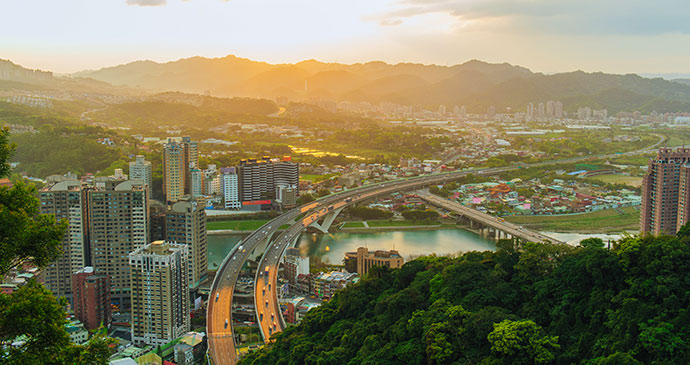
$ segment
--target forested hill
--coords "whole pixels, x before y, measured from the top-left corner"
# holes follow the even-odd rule
[[[499,242],[497,252],[470,252],[456,258],[442,257],[424,257],[407,263],[399,270],[376,269],[372,275],[338,293],[331,301],[307,313],[302,323],[274,336],[275,343],[243,357],[242,364],[434,364],[463,363],[518,364],[551,363],[621,364],[652,363],[687,364],[690,360],[690,237],[686,227],[678,237],[627,237],[608,251],[598,239],[584,240],[580,247],[528,243],[517,247],[510,241]]]
[[[74,75],[118,85],[161,91],[179,91],[195,93],[210,92],[214,95],[229,97],[257,97],[271,99],[282,96],[292,100],[319,99],[370,103],[391,102],[408,105],[420,105],[434,109],[443,104],[452,111],[455,105],[465,105],[470,113],[486,113],[488,106],[495,106],[500,113],[509,107],[514,111],[524,111],[527,103],[561,99],[566,111],[572,112],[582,105],[598,109],[606,109],[611,113],[636,110],[665,112],[690,111],[690,86],[681,82],[673,82],[659,78],[651,79],[632,74],[623,75],[574,71],[547,75],[518,66],[505,63],[490,63],[474,60],[451,66],[415,64],[411,63],[389,64],[378,61],[353,64],[325,63],[311,60],[290,64],[268,64],[230,55],[222,58],[193,57],[165,63],[139,61],[93,71],[85,71]]]

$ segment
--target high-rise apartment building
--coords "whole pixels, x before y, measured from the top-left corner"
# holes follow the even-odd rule
[[[64,297],[72,302],[72,294],[71,281],[72,273],[82,269],[89,264],[88,227],[88,220],[85,190],[79,181],[62,181],[42,190],[39,195],[40,201],[40,213],[45,214],[53,214],[58,222],[66,220],[70,223],[62,241],[62,252],[55,262],[51,263],[45,270],[45,285],[55,296]]]
[[[198,142],[192,140],[188,135],[182,138],[181,146],[182,145],[184,156],[184,165],[187,171],[193,168],[197,168],[199,164],[198,161]],[[192,190],[191,174],[187,174],[185,184],[185,194],[192,194],[191,188]]]
[[[675,150],[668,148],[663,148],[658,151],[656,158],[650,160],[648,164],[648,171],[642,181],[642,202],[640,220],[641,232],[657,235],[664,234],[675,234],[682,225],[688,222],[690,205],[690,148],[679,148]]]
[[[173,202],[179,200],[184,194],[192,194],[192,175],[190,169],[198,167],[198,143],[189,137],[182,137],[181,143],[171,139],[164,145],[163,154],[163,173],[164,177],[163,186],[164,194],[167,202]]]
[[[151,162],[145,160],[144,156],[140,155],[137,155],[135,161],[129,163],[129,180],[136,180],[145,183],[151,191],[152,187],[152,173]]]
[[[89,330],[97,329],[101,325],[107,328],[111,321],[110,292],[108,276],[95,273],[92,267],[87,267],[72,274],[72,285],[74,296],[74,301],[73,309],[76,317],[83,323],[85,328]]]
[[[186,172],[185,163],[185,155],[183,146],[179,143],[174,141],[170,141],[164,145],[163,152],[163,191],[166,201],[171,202],[177,201],[184,195],[185,191]]]
[[[191,186],[189,194],[196,198],[204,196],[204,179],[203,181],[204,176],[201,170],[195,168],[190,169],[190,174]]]
[[[155,241],[150,244],[136,250],[128,255],[131,276],[130,281],[132,292],[131,324],[132,334],[132,342],[138,344],[163,345],[182,335],[190,329],[189,310],[188,270],[188,260],[187,245],[177,244],[161,241]]]
[[[535,110],[534,112],[534,107],[533,103],[528,103],[526,111],[526,117],[527,121],[531,121],[534,120],[534,116]]]
[[[189,258],[189,277],[188,281],[191,288],[196,288],[207,277],[208,261],[207,243],[206,216],[203,201],[193,198],[189,196],[185,196],[179,201],[167,206],[165,227],[166,233],[166,241],[181,244],[187,245]]]
[[[562,102],[558,101],[557,100],[554,104],[554,116],[557,118],[562,118],[563,116],[563,106]]]
[[[109,275],[110,279],[111,297],[113,302],[121,306],[128,307],[130,296],[128,254],[136,249],[142,247],[148,242],[149,228],[149,218],[148,189],[145,185],[136,181],[129,180],[113,186],[107,183],[105,187],[95,188],[87,191],[88,201],[88,214],[91,256],[91,263],[96,273]]]
[[[289,186],[298,187],[299,183],[299,165],[290,161],[288,157],[280,161],[272,160],[267,157],[259,159],[242,160],[238,168],[239,192],[241,201],[271,200],[275,199],[276,189],[279,186]]]
[[[239,182],[237,172],[235,168],[221,168],[221,189],[224,200],[224,205],[225,209],[241,209],[241,202],[239,198]]]

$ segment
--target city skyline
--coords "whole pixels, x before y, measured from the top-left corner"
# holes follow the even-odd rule
[[[15,15],[0,25],[0,30],[17,35],[9,39],[0,40],[1,56],[28,67],[68,73],[111,66],[146,59],[162,62],[197,56],[220,57],[231,54],[272,63],[288,63],[311,59],[327,62],[353,63],[380,60],[390,63],[406,62],[447,65],[458,64],[472,59],[515,64],[546,73],[577,70],[619,73],[689,73],[690,51],[676,46],[690,39],[690,29],[682,21],[689,13],[678,1],[668,0],[651,4],[616,1],[599,2],[551,1],[507,2],[503,0],[482,1],[396,0],[369,2],[358,0],[348,2],[324,1],[316,4],[303,0],[289,2],[237,0],[233,1],[127,0],[92,3],[75,1],[55,2],[33,0],[11,4]],[[663,62],[658,61],[663,52]]]

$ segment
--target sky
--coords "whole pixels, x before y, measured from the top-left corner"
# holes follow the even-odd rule
[[[283,63],[312,59],[328,62],[354,63],[380,60],[392,63],[405,62],[450,65],[476,59],[491,62],[506,62],[527,67],[534,71],[549,73],[578,70],[617,73],[690,73],[690,5],[684,0],[346,0],[5,0],[2,6],[4,15],[0,24],[0,57],[27,67],[67,73],[110,66],[144,59],[165,62],[193,56],[220,57],[230,54],[261,61]]]

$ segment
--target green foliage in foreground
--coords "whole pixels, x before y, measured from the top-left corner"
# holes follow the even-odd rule
[[[378,267],[358,283],[341,291],[329,302],[309,312],[301,323],[273,336],[275,342],[263,349],[246,355],[242,360],[242,364],[425,364],[457,363],[514,364],[573,364],[690,363],[690,239],[684,229],[679,237],[628,237],[617,243],[612,250],[604,249],[601,239],[584,240],[579,247],[536,243],[515,244],[511,241],[500,241],[496,252],[470,252],[456,258],[428,256],[408,262],[400,269],[391,271]]]
[[[5,343],[9,341],[17,341],[23,345],[11,346],[0,351],[0,362],[6,364],[102,364],[107,362],[111,352],[109,347],[114,341],[101,334],[93,336],[85,345],[77,345],[70,342],[69,336],[64,326],[67,322],[65,312],[63,308],[66,304],[64,300],[60,301],[42,285],[32,280],[11,295],[0,294],[0,339]]]

